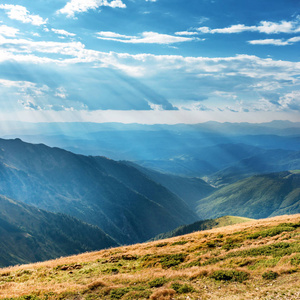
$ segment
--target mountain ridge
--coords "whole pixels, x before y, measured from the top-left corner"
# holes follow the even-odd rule
[[[105,248],[115,247],[119,244],[106,234],[100,228],[88,224],[66,215],[51,213],[0,195],[0,231],[1,235],[0,246],[0,267],[3,267],[15,264],[21,264],[46,260],[79,253],[98,250]]]
[[[282,214],[291,214],[300,212],[300,175],[298,171],[286,171],[252,176],[221,188],[209,196],[198,201],[198,206],[197,210],[198,214],[201,219],[216,218],[222,215],[237,215],[257,219]]]
[[[162,186],[156,183],[137,170],[105,158],[78,155],[56,147],[52,148],[42,144],[23,143],[20,139],[10,140],[0,139],[0,193],[11,198],[30,204],[49,211],[66,213],[91,224],[98,226],[119,242],[124,244],[145,241],[161,232],[169,230],[197,219],[196,214],[190,210],[184,201]],[[110,168],[112,173],[116,165],[121,165],[123,171],[127,170],[130,180],[123,175],[110,173]],[[140,183],[148,192],[143,194],[143,188],[137,188]],[[172,207],[172,203],[176,203],[176,207]]]

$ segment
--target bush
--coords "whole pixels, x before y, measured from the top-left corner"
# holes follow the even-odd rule
[[[268,280],[273,280],[277,278],[279,276],[278,273],[277,273],[273,271],[268,271],[262,274],[262,278]]]
[[[156,287],[160,287],[164,285],[167,281],[168,280],[164,277],[160,277],[150,281],[148,284],[150,287],[151,288]]]
[[[128,288],[120,288],[116,289],[112,289],[110,292],[110,298],[113,299],[120,299],[126,294],[130,291],[129,290]]]
[[[221,280],[228,281],[233,281],[242,282],[248,279],[249,279],[249,274],[243,271],[227,270],[218,270],[220,271],[215,271],[209,276],[214,279],[221,281]]]
[[[155,245],[155,247],[163,247],[168,245],[168,243],[166,242],[162,243],[160,243]]]
[[[171,286],[177,293],[182,294],[189,293],[194,291],[194,288],[191,286],[187,284],[173,283]]]
[[[179,245],[183,245],[189,242],[187,241],[179,241],[172,243],[171,246]]]
[[[160,262],[163,268],[167,269],[168,268],[179,265],[181,263],[184,261],[187,255],[188,254],[180,253],[178,254],[173,254],[167,255],[160,260]]]
[[[295,228],[291,226],[287,226],[287,225],[282,224],[278,226],[273,228],[257,232],[252,234],[248,236],[248,239],[256,239],[259,237],[265,238],[266,237],[272,237],[282,233],[283,232],[289,232],[295,230]]]
[[[291,258],[291,264],[295,266],[296,266],[300,265],[300,255],[299,254]]]

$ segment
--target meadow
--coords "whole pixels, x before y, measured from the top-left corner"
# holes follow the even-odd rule
[[[75,300],[84,299],[88,300],[101,299],[150,299],[154,300],[185,299],[300,299],[300,214],[280,216],[268,219],[255,220],[244,223],[193,233],[168,239],[86,253],[80,255],[60,258],[55,260],[0,269],[0,299],[37,300],[45,300],[64,299]]]

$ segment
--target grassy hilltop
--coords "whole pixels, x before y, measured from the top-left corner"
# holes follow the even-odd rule
[[[173,299],[300,299],[300,215],[290,215],[248,222],[210,230],[197,232],[182,236],[148,243],[127,246],[83,254],[35,264],[12,267],[0,270],[0,298],[11,298],[23,300],[54,299],[67,299],[71,300],[80,299]]]

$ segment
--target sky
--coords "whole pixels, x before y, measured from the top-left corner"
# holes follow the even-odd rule
[[[212,120],[223,122],[262,122],[276,120],[300,121],[300,5],[298,0],[254,0],[250,1],[224,0],[39,0],[33,1],[11,0],[0,0],[0,121],[58,122],[117,122],[151,124],[199,123]]]

